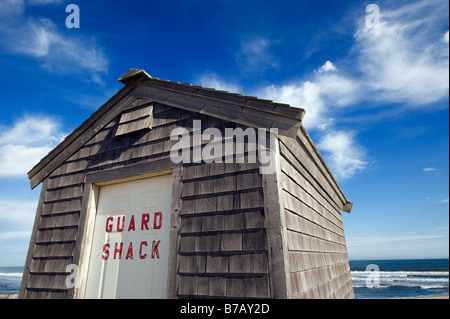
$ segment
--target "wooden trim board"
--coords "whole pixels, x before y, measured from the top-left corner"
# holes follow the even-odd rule
[[[279,161],[280,156],[279,147],[279,140],[277,139],[275,154],[275,159],[272,159],[276,165],[274,174],[263,174],[262,177],[264,200],[264,206],[265,222],[269,259],[270,287],[270,297],[274,299],[284,299],[289,298],[289,282],[288,278],[289,270],[289,265],[287,252],[286,233],[286,228],[284,218],[284,207],[281,194],[282,189],[280,185],[281,181],[280,179],[281,169]]]

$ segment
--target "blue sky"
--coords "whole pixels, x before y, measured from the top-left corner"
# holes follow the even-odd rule
[[[35,164],[122,86],[115,80],[131,68],[142,68],[154,77],[215,88],[270,99],[306,109],[304,124],[349,200],[355,203],[352,212],[343,216],[350,259],[449,258],[449,6],[448,1],[250,1],[125,1],[0,0],[0,83],[2,116],[0,122],[0,266],[24,264],[40,188],[31,191],[26,174]],[[80,7],[80,28],[67,28],[65,8],[72,2]],[[379,24],[370,11],[366,14],[366,7],[373,3],[379,7]]]

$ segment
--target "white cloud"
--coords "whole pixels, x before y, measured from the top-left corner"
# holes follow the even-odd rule
[[[320,150],[324,152],[328,164],[330,169],[337,179],[346,179],[363,170],[367,167],[368,163],[365,159],[366,155],[363,150],[354,139],[356,132],[337,131],[333,129],[333,109],[345,107],[354,103],[359,97],[359,90],[358,83],[342,76],[338,74],[329,74],[329,72],[338,72],[337,68],[328,60],[324,65],[315,72],[312,81],[300,81],[278,86],[272,85],[260,90],[256,95],[258,96],[305,109],[306,113],[302,124],[308,129],[317,129],[321,132],[322,138],[317,145]],[[326,72],[321,70],[329,70]]]
[[[24,221],[27,227],[33,224],[34,220],[34,216],[36,211],[37,206],[37,202],[33,201],[4,201],[0,200],[0,220],[2,225],[6,223],[10,223],[15,225],[22,224]]]
[[[325,61],[327,62],[317,71],[320,73],[326,72],[330,72],[337,71],[337,69],[333,64],[333,63],[329,61]]]
[[[230,82],[228,82],[222,79],[216,74],[212,72],[204,72],[195,82],[200,82],[200,85],[206,88],[211,88],[219,90],[227,91],[233,93],[238,93],[242,92],[242,88],[237,84]]]
[[[8,231],[6,232],[0,232],[0,242],[7,240],[8,240],[15,239],[13,240],[25,238],[30,238],[30,231]]]
[[[436,168],[435,168],[430,167],[426,168],[421,169],[426,172],[434,171],[438,171],[437,170]]]
[[[89,38],[76,35],[67,35],[62,32],[53,21],[47,18],[41,18],[25,17],[23,10],[23,2],[16,1],[14,5],[11,4],[7,7],[9,11],[15,9],[16,16],[0,20],[0,46],[3,46],[6,53],[18,55],[19,54],[32,57],[41,63],[42,67],[54,73],[71,74],[78,74],[82,73],[90,76],[90,80],[102,84],[100,75],[107,73],[109,61],[102,49],[96,42],[94,38]],[[36,5],[50,4],[49,1],[32,2]],[[5,5],[0,5],[0,9]]]
[[[324,74],[316,78],[317,85],[319,86],[321,95],[326,101],[327,106],[328,104],[328,110],[333,107],[345,107],[350,106],[355,104],[361,100],[363,96],[363,89],[358,81],[356,81],[348,77],[338,74]]]
[[[448,204],[449,202],[449,198],[446,198],[442,200],[441,203],[444,204]]]
[[[363,159],[365,159],[365,152],[354,140],[355,132],[335,131],[330,130],[326,132],[317,145],[319,149],[323,151],[329,167],[337,179],[345,179],[365,169],[369,163]]]
[[[447,31],[442,38],[442,41],[447,44],[449,44],[449,31]]]
[[[333,119],[333,109],[352,105],[359,101],[362,93],[360,85],[357,81],[339,74],[338,70],[332,62],[328,61],[311,75],[311,80],[303,81],[294,81],[280,86],[272,85],[262,89],[257,92],[257,96],[288,104],[295,107],[305,108],[306,114],[302,124],[307,128],[310,129],[322,128],[330,125]]]
[[[444,35],[435,30],[436,20],[442,10],[442,2],[437,3],[424,1],[418,1],[393,10],[383,9],[380,27],[371,29],[366,27],[364,21],[360,21],[351,55],[340,62],[353,70],[349,75],[345,67],[339,68],[332,62],[328,60],[312,74],[308,80],[296,81],[278,86],[273,85],[261,90],[264,97],[304,108],[306,112],[304,124],[308,129],[320,127],[336,116],[336,111],[342,112],[342,107],[359,107],[368,101],[383,106],[394,103],[405,104],[406,109],[413,107],[426,107],[449,96],[449,63],[448,30]]]
[[[323,113],[325,106],[320,94],[320,88],[316,83],[308,81],[301,83],[295,83],[278,86],[272,85],[260,90],[257,94],[259,97],[272,100],[277,102],[289,104],[294,107],[304,108],[307,113],[303,121],[304,127],[314,127],[323,123]]]
[[[108,68],[108,60],[99,47],[94,42],[85,39],[65,37],[58,31],[53,22],[48,19],[43,19],[37,20],[33,19],[29,19],[28,23],[30,31],[27,35],[23,36],[21,40],[17,42],[15,49],[20,52],[36,57],[40,58],[45,62],[43,66],[51,71],[68,73],[75,72],[74,66],[89,73],[95,82],[101,82],[98,75],[100,73],[106,73]]]
[[[338,69],[330,60],[313,73],[311,81],[296,81],[280,86],[272,85],[258,91],[256,95],[261,97],[288,104],[295,107],[305,108],[306,113],[302,123],[306,128],[321,131],[321,139],[317,145],[320,150],[324,152],[330,169],[337,179],[345,179],[365,169],[369,163],[365,160],[366,153],[355,140],[356,131],[347,132],[333,129],[334,122],[333,117],[338,109],[352,105],[360,99],[361,90],[358,82],[339,74]]]
[[[409,3],[402,7],[392,10],[382,10],[381,22],[379,28],[367,28],[362,21],[355,35],[356,64],[361,73],[366,93],[381,103],[406,103],[410,106],[427,106],[448,96],[449,86],[449,47],[442,42],[442,35],[436,28],[437,22],[443,10],[448,12],[448,4],[441,2],[420,1],[413,3]]]
[[[60,126],[58,122],[52,118],[39,116],[26,116],[9,127],[5,126],[1,127],[0,140],[0,177],[25,177],[27,173],[35,165],[62,140],[65,134],[60,131]]]
[[[371,107],[377,106],[384,107],[389,104],[393,108],[398,107],[394,103],[402,104],[404,110],[419,107],[427,107],[448,97],[449,93],[449,62],[448,31],[444,34],[435,27],[448,18],[448,5],[444,2],[417,1],[395,9],[381,8],[382,15],[379,28],[370,29],[365,26],[364,19],[360,21],[357,31],[354,36],[355,42],[350,55],[339,62],[346,67],[338,67],[332,62],[328,60],[306,80],[300,80],[280,85],[272,85],[259,90],[257,95],[269,99],[305,109],[306,113],[303,123],[307,129],[317,129],[321,131],[322,138],[318,145],[319,149],[328,153],[331,171],[338,176],[345,178],[365,169],[368,164],[365,153],[354,139],[356,132],[336,131],[333,127],[335,117],[345,117],[345,108],[352,110],[362,107],[370,100]],[[345,68],[351,68],[351,74],[347,73]]]
[[[18,52],[24,53],[36,57],[42,57],[47,56],[49,52],[50,46],[57,43],[59,39],[56,33],[56,28],[54,24],[51,20],[47,19],[41,19],[37,21],[31,19],[28,21],[28,25],[31,32],[29,32],[28,36],[24,37],[19,41],[14,44],[14,49]]]

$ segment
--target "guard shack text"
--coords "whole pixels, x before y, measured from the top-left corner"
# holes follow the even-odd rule
[[[138,243],[129,242],[124,244],[123,242],[108,243],[104,244],[102,259],[107,261],[109,258],[118,259],[131,259],[140,258],[138,259],[154,258],[159,259],[159,248],[160,240],[153,240],[152,242],[142,241]],[[151,230],[156,230],[161,229],[163,216],[161,212],[156,212],[151,214],[145,213],[136,217],[132,214],[128,221],[126,216],[107,217],[106,222],[106,227],[105,229],[107,233],[128,231],[129,232]]]

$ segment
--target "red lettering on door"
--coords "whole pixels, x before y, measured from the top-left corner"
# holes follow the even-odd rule
[[[103,246],[103,253],[106,255],[102,255],[102,259],[105,260],[107,260],[109,256],[109,251],[110,245],[111,244],[107,243]]]
[[[133,259],[133,253],[132,242],[130,242],[126,257],[125,259]]]
[[[155,254],[158,260],[159,258],[159,254],[158,247],[160,243],[159,239],[158,241],[155,245],[155,241],[152,242],[152,253],[151,258],[154,258]]]
[[[161,229],[162,225],[162,217],[163,217],[161,212],[153,213],[153,230]],[[116,242],[114,246],[114,250],[113,259],[121,259],[123,247],[123,242]],[[159,259],[159,247],[160,241],[153,240],[152,243],[151,254],[151,258]],[[141,220],[141,230],[149,230],[150,214],[148,213],[143,213]],[[116,231],[121,232],[125,230],[125,216],[117,216],[117,226]],[[110,251],[111,245],[107,242],[103,247],[102,259],[107,261],[110,255]],[[106,232],[113,232],[113,225],[115,225],[114,217],[111,216],[106,219]],[[139,259],[145,259],[148,254],[143,252],[143,246],[149,246],[147,241],[141,241],[139,249]],[[125,259],[133,259],[133,244],[134,243],[130,242],[127,250]],[[131,215],[130,221],[127,230],[130,231],[135,231],[136,229],[135,220],[134,215]]]
[[[139,254],[140,259],[145,259],[147,255],[148,254],[142,254],[142,247],[145,246],[143,245],[148,246],[148,243],[146,241],[142,241],[140,245],[140,249]]]
[[[123,244],[123,242],[120,243],[120,247],[118,250],[117,245],[118,244],[116,241],[115,245],[114,254],[114,259],[116,259],[116,254],[119,253],[119,258],[117,259],[121,259],[122,250]]]
[[[154,227],[152,228],[156,229],[160,229],[162,225],[162,213],[160,212],[158,212],[154,214]],[[157,222],[158,219],[158,224]]]
[[[132,230],[135,231],[135,226],[134,215],[132,215],[131,218],[129,226],[128,231]]]
[[[144,230],[144,225],[147,230],[149,229],[148,224],[148,223],[150,219],[150,217],[148,213],[144,213],[146,214],[142,214],[141,229],[142,230]]]
[[[111,232],[112,230],[112,224],[110,224],[108,223],[113,221],[113,217],[108,217],[106,221],[106,232]]]
[[[117,225],[117,230],[118,232],[122,232],[124,229],[125,216],[122,216],[122,226],[120,226],[120,222],[121,218],[119,215]]]

